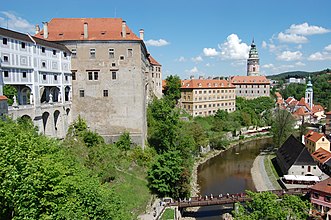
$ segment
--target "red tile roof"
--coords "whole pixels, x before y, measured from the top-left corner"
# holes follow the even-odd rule
[[[309,105],[308,106],[308,102],[307,104],[304,97],[302,97],[297,105],[298,106],[305,106],[310,112],[311,110],[311,109]]]
[[[201,89],[202,88],[228,88],[235,89],[235,86],[234,86],[227,81],[226,80],[208,79],[191,79],[187,80],[182,80],[181,83],[182,84],[181,88]]]
[[[320,141],[320,138],[324,137],[324,134],[319,134],[321,133],[315,132],[310,130],[305,136],[305,139],[307,139],[311,141],[316,143],[319,139]]]
[[[323,107],[320,105],[314,105],[312,108],[313,113],[322,112],[324,111]]]
[[[150,62],[152,65],[161,66],[161,64],[160,64],[150,55],[149,54],[148,58]]]
[[[292,97],[288,97],[285,101],[288,105],[289,104],[294,101],[298,101],[296,99]]]
[[[264,76],[233,76],[231,79],[231,83],[235,85],[244,84],[257,84],[270,85],[270,81]]]
[[[328,151],[322,148],[320,148],[311,154],[314,159],[322,164],[323,164],[328,161],[331,157],[331,153]]]
[[[275,92],[276,97],[278,98],[282,98],[282,96],[279,92]]]
[[[302,116],[308,115],[311,113],[308,111],[304,111],[306,110],[302,107],[299,107],[294,113],[293,111],[293,115]]]
[[[331,178],[329,178],[325,180],[318,183],[317,183],[310,188],[313,190],[314,190],[327,193],[327,194],[331,194]]]
[[[126,24],[126,38],[122,37],[122,18],[53,18],[48,24],[48,36],[47,40],[52,41],[63,41],[80,40],[84,40],[84,23],[88,23],[88,37],[86,40],[137,40],[142,40],[132,32]],[[35,35],[36,37],[43,38],[43,30]]]
[[[0,96],[0,100],[4,101],[2,100],[7,100],[9,99],[5,96]]]

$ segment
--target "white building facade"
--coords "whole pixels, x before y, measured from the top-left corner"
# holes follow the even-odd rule
[[[60,138],[64,138],[69,125],[71,122],[70,118],[71,106],[71,59],[70,52],[65,46],[33,37],[28,34],[24,34],[9,30],[0,28],[0,54],[1,60],[0,67],[4,85],[12,85],[17,91],[17,95],[13,97],[13,103],[9,108],[8,114],[15,119],[22,117],[30,118],[39,129],[39,131],[49,136]]]

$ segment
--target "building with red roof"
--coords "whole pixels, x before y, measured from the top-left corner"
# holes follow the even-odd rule
[[[326,136],[327,134],[330,138],[331,132],[331,111],[326,113],[325,112],[326,117],[326,121],[325,130]]]
[[[316,210],[322,214],[326,219],[330,218],[331,216],[331,211],[330,213],[331,205],[331,177],[327,179],[322,181],[310,187],[310,200],[313,206],[314,210]]]
[[[42,23],[44,24],[43,30],[37,29],[36,37],[63,44],[71,51],[72,57],[71,67],[72,71],[72,80],[73,89],[72,94],[73,120],[75,120],[79,115],[86,120],[91,130],[95,131],[104,137],[107,142],[115,142],[124,131],[129,132],[134,143],[144,146],[147,128],[146,115],[146,111],[148,100],[155,96],[159,97],[161,92],[162,86],[161,80],[162,78],[161,66],[148,52],[144,40],[144,30],[139,30],[139,37],[130,29],[125,21],[120,18],[53,18],[51,21]]]
[[[183,109],[193,116],[203,116],[214,115],[218,109],[226,111],[231,112],[235,111],[235,104],[236,97],[235,88],[237,88],[226,80],[214,79],[204,79],[201,77],[198,79],[194,79],[192,76],[191,79],[181,81],[181,95],[180,104]]]
[[[308,131],[306,135],[304,137],[305,141],[305,145],[308,149],[311,154],[320,148],[322,148],[327,151],[330,152],[330,143],[329,141],[324,134],[319,133],[314,131]]]
[[[264,76],[254,76],[252,75],[248,76],[234,76],[230,78],[230,83],[236,87],[236,96],[241,97],[248,99],[254,99],[254,98],[267,96],[268,98],[270,95],[270,81]]]

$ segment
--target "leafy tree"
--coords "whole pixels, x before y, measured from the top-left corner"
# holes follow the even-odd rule
[[[280,147],[285,141],[292,133],[294,128],[294,124],[295,122],[293,117],[290,112],[289,112],[285,110],[277,109],[274,116],[273,121],[271,128],[271,133],[273,136],[274,142],[276,147]]]
[[[131,142],[130,133],[128,132],[124,132],[119,138],[117,142],[115,144],[117,147],[121,149],[126,151],[130,150],[131,146]]]
[[[13,103],[13,97],[16,96],[17,98],[17,90],[14,86],[10,85],[4,85],[3,88],[3,94],[8,98],[7,103],[8,101],[8,105],[12,105]]]
[[[185,174],[185,170],[183,166],[183,160],[180,155],[180,151],[170,151],[159,155],[155,161],[152,165],[148,173],[149,186],[152,191],[162,197],[169,196],[176,199],[186,197],[189,193],[188,189],[182,187],[183,183],[187,183],[189,179],[189,175]]]
[[[233,212],[235,219],[242,220],[249,220],[272,219],[307,219],[309,213],[310,205],[309,201],[304,201],[299,197],[291,195],[285,195],[281,198],[274,194],[270,192],[264,192],[256,193],[248,191],[248,196],[252,198],[252,202],[247,202],[247,206],[245,208],[242,204],[238,203],[238,210]]]
[[[293,97],[298,100],[305,96],[306,85],[305,84],[291,83],[284,87],[286,88],[280,90],[280,92],[284,98]]]
[[[167,100],[172,108],[178,103],[178,101],[181,97],[181,81],[179,77],[180,76],[174,75],[176,76],[171,75],[166,78],[166,84],[164,90],[164,96],[165,100]]]

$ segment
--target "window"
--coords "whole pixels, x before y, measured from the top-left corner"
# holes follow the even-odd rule
[[[26,45],[26,43],[25,42],[21,42],[21,48],[24,49],[25,49]]]
[[[44,60],[42,63],[42,67],[45,68],[46,68],[46,62]]]
[[[42,53],[45,53],[45,47],[42,47],[41,49]]]
[[[9,62],[9,60],[8,56],[3,56],[3,61],[5,62]]]
[[[103,95],[104,97],[108,97],[108,90],[103,90]]]
[[[72,48],[74,49],[71,49],[72,57],[74,57],[75,58],[77,54],[77,52],[76,48]]]
[[[72,80],[76,80],[76,72],[72,72]]]
[[[92,72],[88,72],[88,80],[93,80],[93,77]]]
[[[98,72],[94,72],[94,80],[98,80]]]
[[[2,40],[4,45],[7,45],[8,39],[7,38],[3,38]]]
[[[90,51],[90,58],[95,58],[96,52],[95,48],[91,48]]]
[[[113,61],[112,66],[113,67],[117,66],[116,65]]]
[[[112,80],[116,80],[117,76],[116,72],[112,72]]]
[[[79,95],[80,97],[84,97],[85,95],[85,91],[81,89],[80,91],[79,89]]]
[[[4,71],[4,77],[9,77],[9,72],[8,71]]]
[[[331,196],[327,195],[324,197],[325,202],[326,201],[327,202],[331,202]]]
[[[47,78],[46,74],[43,74],[43,80],[46,80],[46,76]]]
[[[56,55],[56,50],[53,50],[53,55]]]
[[[313,194],[314,199],[315,198],[319,198],[319,193],[315,192]]]
[[[68,76],[66,74],[65,79],[65,81],[68,81]]]
[[[22,72],[22,77],[25,78],[27,77],[27,72]]]
[[[115,55],[114,54],[115,50],[113,48],[109,48],[109,58],[114,58]]]
[[[63,52],[63,56],[66,57],[67,57],[67,53],[65,52]]]
[[[120,60],[124,60],[124,56],[122,54],[120,57]]]
[[[57,81],[57,75],[54,75],[54,80]]]
[[[126,56],[130,57],[133,57],[133,49],[128,49],[128,55]]]

